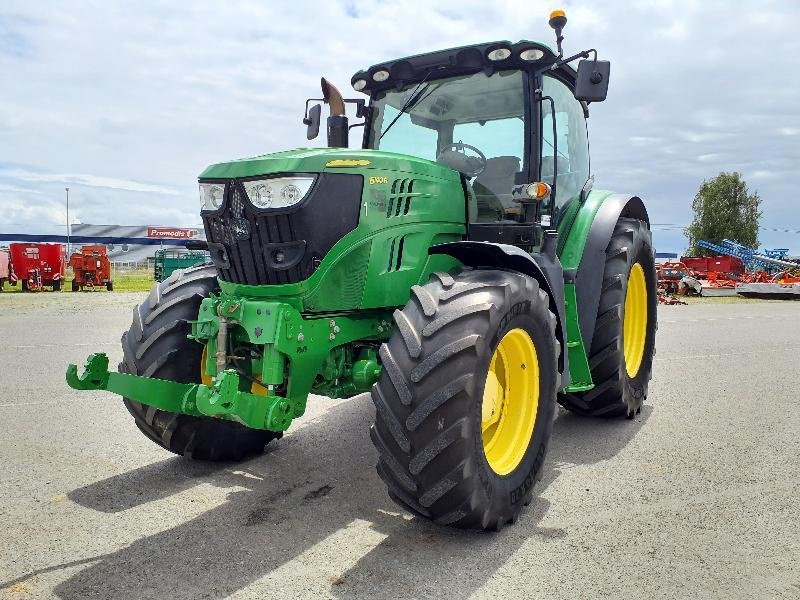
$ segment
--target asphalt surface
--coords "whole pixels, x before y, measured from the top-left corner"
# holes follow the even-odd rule
[[[203,465],[174,457],[145,439],[115,396],[67,389],[63,375],[67,362],[82,362],[91,351],[106,351],[115,365],[120,356],[119,339],[141,294],[0,295],[0,524],[0,598],[128,598],[401,597],[670,598],[800,598],[800,424],[797,381],[800,345],[800,302],[721,304],[661,307],[654,377],[646,407],[634,421],[596,421],[558,412],[543,480],[520,522],[498,534],[454,531],[410,517],[390,502],[374,469],[375,455],[367,434],[374,410],[367,395],[344,402],[312,397],[308,414],[261,457],[241,464]]]

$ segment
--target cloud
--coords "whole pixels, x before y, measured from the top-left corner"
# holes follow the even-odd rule
[[[151,193],[167,195],[179,195],[179,192],[172,188],[127,180],[83,174],[61,174],[32,172],[18,169],[0,170],[0,177],[35,183],[60,183],[144,193]]]
[[[41,192],[33,189],[0,183],[0,192],[11,192],[25,194],[40,194]]]
[[[507,0],[491,3],[464,0],[298,1],[285,3],[239,0],[222,9],[209,0],[177,5],[150,0],[134,3],[35,2],[6,0],[0,15],[0,165],[15,165],[0,172],[0,186],[0,199],[46,211],[18,212],[12,221],[0,211],[0,226],[24,217],[32,231],[50,226],[44,215],[62,200],[64,186],[70,186],[70,209],[84,222],[189,225],[198,224],[196,178],[206,165],[216,162],[307,145],[301,120],[304,100],[319,95],[319,76],[326,76],[345,90],[355,71],[391,58],[493,39],[537,39],[553,44],[545,5]],[[707,1],[645,0],[624,5],[599,1],[567,2],[566,51],[594,47],[612,63],[609,100],[591,107],[589,125],[596,187],[640,194],[661,223],[689,223],[690,203],[699,184],[721,171],[739,170],[753,181],[764,201],[764,221],[799,229],[794,188],[786,179],[800,163],[800,115],[796,109],[797,86],[786,78],[800,54],[800,3],[768,0],[756,4]],[[762,241],[800,251],[800,236],[765,232]],[[680,232],[656,232],[656,245],[663,250],[682,250]]]

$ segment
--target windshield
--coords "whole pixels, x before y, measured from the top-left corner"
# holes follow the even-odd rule
[[[479,149],[486,158],[514,156],[522,164],[524,143],[524,98],[521,71],[499,72],[490,77],[482,73],[415,84],[398,91],[387,91],[373,102],[374,113],[368,144],[369,148],[408,154],[435,161],[439,159],[443,151],[455,142],[463,142]]]

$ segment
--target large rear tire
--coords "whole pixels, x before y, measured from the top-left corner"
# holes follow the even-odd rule
[[[161,283],[154,285],[148,299],[134,309],[132,326],[122,337],[123,361],[119,366],[120,372],[192,384],[201,380],[201,358],[204,346],[186,337],[191,331],[189,320],[196,320],[202,299],[219,289],[214,266],[203,265],[179,272]],[[208,417],[197,417],[164,411],[124,398],[124,403],[133,417],[138,428],[152,441],[173,453],[200,460],[219,461],[236,461],[261,452],[270,440],[280,438],[281,434],[263,430],[251,429],[234,422]]]
[[[589,364],[595,387],[587,392],[559,394],[559,402],[566,408],[581,415],[604,417],[634,416],[640,411],[647,394],[652,372],[652,363],[655,352],[655,336],[657,328],[657,306],[656,275],[651,233],[646,223],[638,219],[620,218],[607,247],[602,290],[591,348],[589,352]]]
[[[396,329],[390,340],[379,349],[384,371],[371,392],[377,415],[370,434],[379,455],[377,470],[395,501],[417,514],[442,524],[462,528],[497,529],[515,520],[532,495],[532,487],[540,475],[553,423],[556,391],[560,380],[558,369],[559,344],[555,335],[556,317],[549,311],[549,298],[534,279],[513,271],[475,270],[452,275],[437,272],[425,286],[413,286],[411,300],[402,311],[394,311]]]

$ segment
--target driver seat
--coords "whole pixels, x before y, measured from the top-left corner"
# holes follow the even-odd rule
[[[498,214],[498,208],[507,209],[516,206],[512,199],[512,190],[515,183],[515,174],[520,171],[521,159],[515,156],[500,156],[487,159],[484,170],[477,176],[472,185],[476,196],[478,213],[483,221],[491,213],[491,218],[485,220],[493,221],[504,218],[502,214]]]

